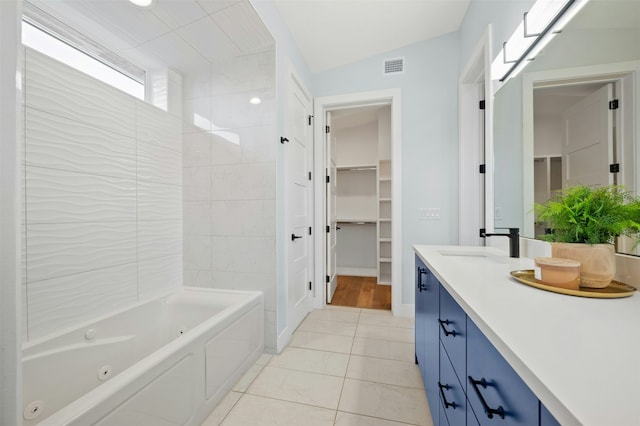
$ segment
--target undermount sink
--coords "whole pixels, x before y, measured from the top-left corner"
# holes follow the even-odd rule
[[[459,257],[485,258],[489,257],[489,255],[485,253],[472,252],[452,251],[440,251],[439,253],[444,256]]]
[[[439,251],[439,254],[453,259],[454,258],[464,262],[485,263],[504,264],[509,262],[508,258],[491,254],[479,252],[471,251]]]

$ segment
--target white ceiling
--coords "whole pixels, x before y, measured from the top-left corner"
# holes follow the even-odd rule
[[[312,72],[320,72],[415,43],[423,40],[440,36],[458,30],[468,7],[470,0],[374,0],[370,1],[356,0],[274,0],[274,1]]]

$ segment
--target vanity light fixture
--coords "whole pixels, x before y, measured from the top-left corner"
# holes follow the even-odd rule
[[[249,101],[251,104],[256,105],[260,104],[262,102],[260,98],[256,96],[253,96]]]
[[[492,64],[492,75],[501,76],[498,80],[502,83],[515,76],[534,58],[564,26],[589,0],[537,0],[529,12],[524,13],[522,21],[509,40],[503,43],[503,49]]]
[[[136,6],[144,8],[147,8],[151,6],[154,2],[154,0],[129,0],[130,2]]]

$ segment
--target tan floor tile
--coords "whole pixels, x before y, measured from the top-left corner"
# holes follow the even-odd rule
[[[272,358],[269,364],[270,367],[276,367],[322,374],[344,377],[346,373],[349,355],[340,353],[323,351],[292,347],[288,347],[279,355]]]
[[[249,394],[312,405],[318,407],[333,409],[337,408],[344,378],[266,366],[253,382],[247,391]]]
[[[402,423],[371,417],[354,414],[350,413],[338,412],[336,417],[335,426],[404,426],[409,425],[406,423]]]
[[[346,377],[354,379],[363,380],[394,385],[421,389],[423,386],[422,378],[418,366],[413,363],[408,362],[351,355]]]
[[[327,409],[262,397],[244,394],[240,400],[224,421],[223,426],[291,426],[295,425],[314,426],[332,426],[335,418],[335,410]]]
[[[306,318],[300,325],[296,331],[306,331],[336,335],[349,336],[354,336],[356,329],[356,324],[354,323],[350,324],[348,323],[333,321],[317,320]]]
[[[223,420],[228,414],[237,402],[241,397],[243,393],[233,392],[233,391],[228,393],[216,407],[213,411],[202,424],[201,426],[217,426],[221,424]]]
[[[343,322],[353,324],[357,324],[360,314],[359,312],[346,311],[340,310],[331,310],[323,309],[321,310],[315,310],[307,315],[306,319],[329,321]]]
[[[390,327],[407,328],[414,329],[414,319],[405,317],[393,316],[387,316],[378,314],[366,313],[360,313],[359,324],[364,324],[384,326]]]
[[[352,348],[352,354],[357,355],[366,356],[410,362],[415,362],[415,347],[413,343],[397,342],[385,340],[371,339],[356,337]]]
[[[414,329],[391,327],[363,324],[359,324],[357,328],[355,336],[358,337],[385,340],[406,342],[407,343],[414,343]]]
[[[293,335],[291,340],[288,346],[295,347],[300,347],[308,349],[312,349],[343,353],[350,353],[353,341],[353,337],[303,331],[296,331]]]

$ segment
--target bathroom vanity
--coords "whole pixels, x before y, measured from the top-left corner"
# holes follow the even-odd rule
[[[638,362],[640,351],[640,294],[620,299],[593,299],[570,296],[544,291],[521,284],[510,277],[510,270],[533,269],[533,259],[507,257],[506,253],[487,247],[437,246],[415,245],[416,357],[423,379],[435,425],[447,426],[476,425],[640,425],[640,366]]]

